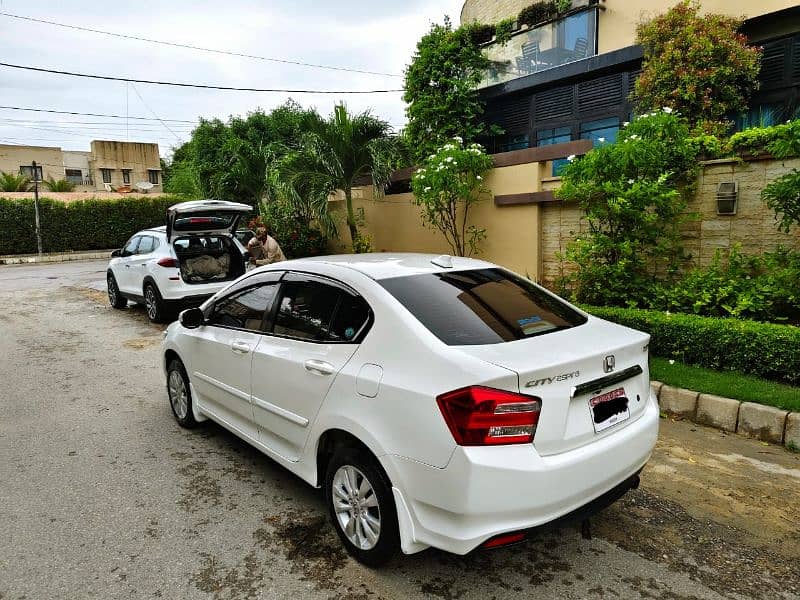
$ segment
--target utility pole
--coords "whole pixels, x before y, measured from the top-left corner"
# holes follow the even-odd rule
[[[38,254],[40,258],[43,253],[40,223],[39,204],[38,181],[39,183],[36,161],[32,161],[32,171],[34,183],[34,197],[35,219],[35,223],[37,242]]]

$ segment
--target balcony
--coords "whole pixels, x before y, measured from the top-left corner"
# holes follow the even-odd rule
[[[566,64],[597,55],[597,6],[592,6],[579,9],[565,16],[533,27],[514,34],[506,44],[490,43],[485,48],[485,54],[492,64],[478,87],[483,88],[503,83]]]

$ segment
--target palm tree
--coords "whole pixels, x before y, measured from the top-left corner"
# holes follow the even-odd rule
[[[335,106],[333,114],[326,120],[315,113],[309,114],[302,125],[298,148],[278,160],[274,168],[274,178],[278,187],[290,200],[310,202],[317,208],[316,212],[325,220],[330,218],[327,206],[329,195],[341,189],[346,197],[347,223],[354,249],[359,236],[352,201],[352,189],[364,180],[370,180],[377,196],[382,195],[393,171],[397,168],[403,156],[401,141],[393,134],[390,124],[372,115],[369,110],[352,116],[342,102]]]
[[[22,174],[16,175],[12,173],[0,172],[0,191],[7,192],[19,192],[28,191],[30,186],[30,179],[26,176]]]
[[[43,185],[51,192],[70,192],[74,191],[75,185],[71,182],[65,179],[61,179],[57,180],[51,175],[47,180],[43,181]]]

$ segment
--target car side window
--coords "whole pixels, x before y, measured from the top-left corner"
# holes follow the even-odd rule
[[[275,334],[290,336],[296,338],[321,341],[327,339],[332,317],[340,298],[342,292],[336,287],[316,282],[306,281],[284,283],[273,330]]]
[[[148,254],[152,252],[154,248],[154,244],[155,240],[152,236],[143,236],[137,248],[136,253],[140,255]]]
[[[140,242],[141,236],[134,236],[129,240],[123,248],[122,255],[127,256],[132,255],[136,253],[139,242]]]
[[[264,315],[271,307],[277,291],[277,283],[267,283],[246,288],[227,297],[216,303],[209,319],[209,324],[252,331],[261,331]]]
[[[351,295],[347,293],[342,293],[340,302],[332,321],[329,333],[329,340],[336,342],[349,342],[355,339],[368,323],[370,316],[370,310],[368,305],[363,298]]]

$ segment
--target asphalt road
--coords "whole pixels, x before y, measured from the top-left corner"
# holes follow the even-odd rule
[[[320,494],[214,423],[192,431],[181,430],[171,419],[159,364],[161,329],[148,323],[141,309],[110,310],[102,294],[104,261],[53,265],[0,267],[0,459],[0,599],[145,598],[370,598],[670,598],[800,598],[800,533],[800,455],[689,424],[662,420],[662,437],[640,488],[593,520],[594,538],[586,541],[574,527],[543,535],[516,547],[458,557],[433,550],[399,558],[377,572],[348,559],[326,519]]]

